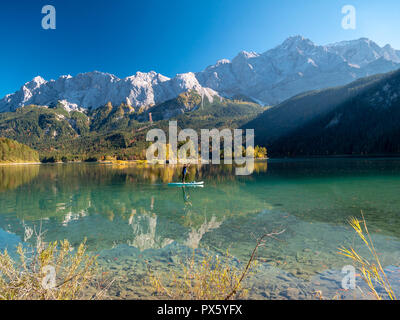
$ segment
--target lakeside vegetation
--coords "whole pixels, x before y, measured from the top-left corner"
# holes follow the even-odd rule
[[[0,300],[53,300],[104,299],[108,291],[115,281],[111,276],[103,277],[108,272],[101,272],[97,260],[97,256],[87,252],[86,239],[74,248],[68,240],[49,242],[44,242],[43,233],[31,230],[31,236],[35,233],[36,237],[35,244],[26,246],[20,243],[14,252],[9,253],[7,249],[0,252]],[[286,230],[280,231],[282,232],[266,234],[259,238],[246,264],[240,264],[236,258],[230,255],[228,251],[222,256],[206,253],[198,258],[194,250],[192,257],[180,265],[183,270],[175,270],[171,268],[170,272],[162,278],[149,269],[146,281],[150,283],[152,289],[159,298],[179,300],[185,299],[202,300],[235,300],[247,297],[249,290],[246,282],[247,278],[256,273],[258,263],[256,255],[259,248],[264,245],[269,237],[274,239]],[[173,281],[165,286],[163,279]]]
[[[96,261],[96,256],[87,253],[87,249],[85,241],[81,243],[75,248],[66,240],[58,242],[43,243],[42,234],[37,234],[36,245],[34,246],[25,247],[20,243],[16,250],[16,254],[12,254],[5,250],[0,253],[0,300],[59,300],[96,299],[103,298],[106,290],[102,289],[98,289],[93,293],[88,295],[88,286],[95,286],[95,282],[100,278],[100,270]]]
[[[354,217],[350,218],[349,223],[359,238],[364,244],[368,250],[370,257],[365,257],[355,250],[353,246],[347,248],[343,246],[339,248],[339,254],[351,259],[359,272],[360,272],[360,276],[367,285],[371,294],[375,299],[380,300],[385,299],[384,295],[378,289],[379,287],[383,289],[389,300],[398,300],[393,290],[390,282],[382,265],[379,254],[376,250],[367,226],[363,213],[362,214],[362,221]]]
[[[47,243],[43,242],[42,234],[38,234],[35,245],[26,247],[21,244],[17,246],[15,253],[10,253],[6,250],[0,253],[0,300],[57,300],[104,299],[108,291],[116,279],[103,279],[105,272],[101,273],[96,256],[87,253],[86,239],[75,248],[67,240]],[[248,298],[250,287],[247,279],[257,274],[258,259],[256,255],[259,248],[265,244],[268,238],[275,239],[287,230],[266,234],[259,238],[255,247],[251,253],[248,262],[243,264],[230,254],[212,255],[206,252],[197,256],[194,251],[192,257],[180,262],[177,269],[171,267],[168,273],[162,275],[152,270],[150,264],[146,281],[150,283],[150,287],[156,298],[179,300],[235,300]],[[350,225],[368,249],[373,259],[365,257],[352,247],[339,247],[339,254],[351,259],[368,287],[368,292],[361,291],[363,297],[368,298],[397,300],[396,296],[381,263],[379,256],[374,246],[364,218],[361,221],[354,217],[349,220]],[[315,291],[315,299],[326,299],[321,291]],[[337,295],[332,299],[338,299]]]
[[[185,262],[182,262],[178,271],[169,272],[169,275],[162,277],[149,271],[149,278],[154,291],[164,297],[175,300],[234,300],[243,299],[248,296],[249,290],[245,283],[246,279],[257,271],[258,260],[256,256],[259,248],[265,245],[267,238],[278,240],[277,237],[286,231],[282,231],[265,234],[259,238],[246,264],[237,263],[237,259],[229,254],[228,249],[225,255],[219,256],[220,255],[212,256],[207,253],[200,259],[196,260],[194,251],[192,257]],[[167,284],[161,278],[169,279],[172,282]]]

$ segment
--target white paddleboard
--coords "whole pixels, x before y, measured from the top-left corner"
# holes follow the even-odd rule
[[[204,185],[204,182],[202,181],[200,182],[194,182],[178,183],[170,183],[167,185],[172,186],[200,186]]]

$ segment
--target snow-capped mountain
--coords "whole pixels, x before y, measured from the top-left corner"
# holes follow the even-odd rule
[[[16,108],[28,105],[34,105],[49,106],[57,104],[58,102],[62,103],[67,110],[71,110],[97,108],[110,102],[114,105],[125,103],[134,107],[140,106],[144,106],[148,107],[174,98],[183,92],[191,90],[195,90],[205,96],[212,101],[214,96],[218,95],[215,91],[201,86],[193,73],[179,74],[175,78],[170,79],[160,74],[153,72],[146,73],[138,72],[133,76],[122,79],[110,74],[96,71],[92,72],[80,74],[74,77],[70,76],[63,76],[56,80],[47,81],[40,77],[36,77],[31,81],[25,84],[20,90],[13,94],[8,95],[0,101],[0,112],[9,111],[14,111]]]
[[[301,36],[297,36],[289,38],[277,47],[262,54],[242,52],[231,61],[223,60],[196,75],[201,85],[214,89],[224,96],[232,96],[238,94],[243,94],[265,104],[274,105],[297,94],[307,91],[312,90],[347,84],[359,78],[379,73],[383,73],[400,68],[400,52],[393,49],[388,45],[382,48],[372,41],[364,38],[358,40],[342,42],[332,45],[320,46]]]
[[[367,65],[372,62],[378,59],[383,58],[386,60],[395,62],[400,64],[400,51],[395,50],[388,44],[382,48],[378,45],[372,41],[366,38],[362,38],[355,41],[344,41],[326,46],[331,50],[335,52],[348,61],[353,64],[361,67]]]
[[[320,46],[301,36],[289,38],[275,48],[261,54],[242,51],[231,61],[224,59],[200,72],[180,74],[171,79],[155,72],[144,73],[138,72],[133,76],[122,79],[110,74],[98,72],[83,73],[74,77],[63,76],[56,80],[47,81],[39,76],[27,83],[18,91],[3,98],[0,102],[0,112],[12,111],[19,107],[30,104],[43,105],[53,105],[60,101],[67,109],[94,108],[105,105],[109,100],[114,106],[124,102],[135,107],[150,107],[174,98],[185,91],[196,90],[210,100],[217,95],[230,98],[237,95],[246,96],[264,105],[273,105],[302,92],[347,84],[359,78],[375,74],[388,72],[400,68],[400,51],[394,49],[389,45],[381,47],[367,38]]]

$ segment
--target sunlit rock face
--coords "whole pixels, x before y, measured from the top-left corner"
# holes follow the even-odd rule
[[[13,94],[8,95],[0,101],[0,112],[13,111],[20,107],[28,105],[53,106],[60,104],[68,110],[73,110],[97,108],[110,102],[114,105],[118,105],[122,103],[126,103],[134,107],[141,106],[150,106],[167,101],[176,97],[180,94],[191,90],[195,90],[212,101],[214,96],[218,95],[215,91],[201,86],[193,73],[181,74],[172,79],[170,79],[160,74],[153,72],[146,73],[138,72],[133,76],[121,79],[111,74],[99,72],[92,72],[79,74],[75,77],[69,76],[63,76],[56,80],[47,81],[40,77],[36,77],[31,81],[23,85],[20,90]]]

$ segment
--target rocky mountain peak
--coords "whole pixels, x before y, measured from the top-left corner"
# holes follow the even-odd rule
[[[114,106],[129,100],[133,107],[147,107],[173,99],[183,92],[194,90],[212,100],[215,95],[227,97],[244,96],[265,105],[274,105],[302,92],[347,84],[355,80],[369,75],[387,72],[400,67],[400,52],[388,45],[381,47],[367,38],[340,42],[324,46],[314,44],[311,40],[299,35],[287,38],[281,45],[262,54],[249,51],[242,51],[232,61],[225,59],[219,60],[216,64],[208,67],[203,71],[195,73],[191,72],[177,75],[173,78],[168,78],[154,71],[146,72],[138,72],[132,76],[121,79],[111,74],[98,71],[83,73],[73,76],[62,76],[58,79],[47,81],[39,76],[27,83],[18,91],[0,100],[0,112],[11,111],[28,104],[53,105],[61,100],[67,109],[94,108],[105,105],[109,100]]]

